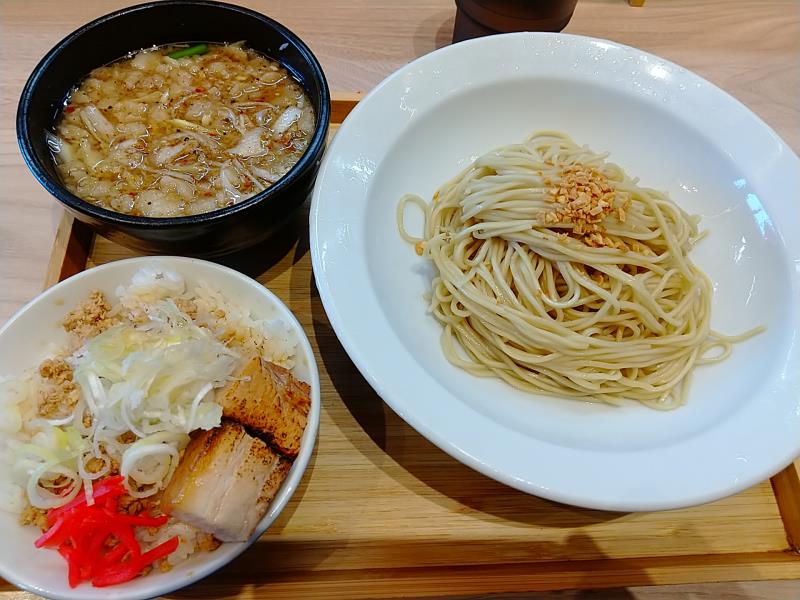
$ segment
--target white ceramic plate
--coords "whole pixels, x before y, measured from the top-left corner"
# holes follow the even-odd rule
[[[261,318],[278,318],[289,324],[295,333],[298,341],[295,375],[310,384],[312,390],[311,407],[299,454],[282,486],[250,540],[242,543],[226,543],[213,552],[201,552],[167,573],[155,572],[127,583],[107,588],[94,588],[85,583],[72,590],[68,585],[66,564],[55,551],[35,549],[34,542],[38,535],[36,528],[19,526],[14,515],[0,510],[0,531],[4,532],[0,550],[0,576],[22,588],[49,598],[71,600],[113,599],[130,600],[159,596],[197,581],[228,563],[246,549],[262,535],[282,511],[299,484],[313,451],[318,429],[320,406],[320,383],[314,355],[303,329],[291,312],[274,294],[252,279],[234,270],[207,261],[177,257],[143,257],[114,262],[82,272],[49,289],[21,309],[0,331],[0,366],[3,374],[14,374],[36,367],[47,354],[51,343],[65,343],[66,335],[60,326],[63,316],[94,289],[99,289],[112,298],[117,286],[129,283],[134,273],[143,266],[155,265],[180,273],[189,284],[203,280],[213,284],[227,297],[235,300]]]
[[[800,161],[774,132],[736,100],[688,70],[641,51],[606,41],[568,35],[524,33],[484,38],[447,47],[410,63],[385,80],[357,106],[338,132],[327,153],[314,191],[310,222],[313,265],[320,294],[333,327],[353,361],[382,398],[415,429],[452,456],[490,477],[535,495],[585,507],[625,511],[675,508],[714,500],[765,480],[800,454],[800,368],[797,344],[800,297],[800,213],[794,194],[800,187]],[[604,151],[647,186],[665,190],[687,211],[701,215],[710,234],[691,255],[714,281],[713,328],[733,334],[764,324],[767,332],[737,346],[726,363],[696,369],[687,406],[671,412],[657,412],[633,403],[621,408],[522,393],[497,380],[472,376],[447,363],[440,349],[440,326],[427,314],[424,296],[432,276],[430,265],[398,237],[395,221],[396,202],[407,191],[430,198],[436,188],[481,154],[497,146],[518,141],[538,129],[559,129],[598,151]]]

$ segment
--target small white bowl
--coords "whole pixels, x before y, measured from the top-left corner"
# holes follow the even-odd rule
[[[266,531],[284,508],[299,484],[313,451],[318,429],[320,409],[320,386],[318,372],[312,349],[303,329],[292,313],[274,294],[252,279],[232,269],[202,260],[178,257],[142,257],[114,262],[82,272],[45,291],[17,312],[0,330],[0,363],[3,375],[13,375],[35,367],[48,355],[51,344],[67,341],[60,323],[64,316],[92,290],[99,289],[112,298],[117,286],[129,283],[135,272],[145,266],[158,266],[181,274],[189,285],[202,280],[211,283],[227,297],[248,308],[259,318],[276,317],[283,319],[295,330],[298,342],[296,375],[311,385],[311,407],[299,454],[282,486],[250,540],[240,543],[226,543],[213,552],[200,552],[167,573],[155,572],[120,585],[107,588],[95,588],[86,582],[73,589],[68,586],[66,562],[54,551],[34,548],[34,541],[40,533],[33,527],[22,527],[11,513],[0,511],[0,529],[3,533],[3,542],[0,546],[0,575],[21,588],[49,598],[71,600],[111,599],[126,600],[149,598],[167,593],[195,582],[222,567],[246,549]]]

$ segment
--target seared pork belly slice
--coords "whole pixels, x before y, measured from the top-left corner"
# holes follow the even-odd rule
[[[194,434],[174,475],[163,494],[161,502],[162,509],[179,520],[195,526],[223,541],[244,541],[248,539],[267,510],[269,504],[289,471],[291,462],[275,452],[261,440],[249,435],[239,423],[224,422],[220,427],[207,431],[199,431]]]
[[[249,361],[237,375],[237,380],[231,382],[219,395],[223,409],[223,416],[243,424],[286,456],[295,457],[299,451],[301,438],[305,428],[310,407],[310,385],[298,380],[286,369],[257,357]]]

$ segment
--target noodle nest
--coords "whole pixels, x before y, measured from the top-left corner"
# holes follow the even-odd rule
[[[757,333],[760,328],[736,337],[725,336],[710,329],[712,286],[710,279],[688,258],[689,251],[705,235],[698,230],[699,217],[688,215],[663,192],[641,187],[619,167],[561,132],[535,132],[521,144],[507,145],[483,155],[435,192],[430,204],[415,194],[401,197],[397,215],[401,236],[434,263],[439,275],[431,282],[430,311],[443,326],[442,347],[448,361],[478,376],[495,376],[524,391],[618,404],[625,399],[637,400],[652,408],[671,409],[684,403],[693,367],[726,359],[733,343]],[[407,204],[417,205],[426,214],[422,239],[408,233],[403,223]]]

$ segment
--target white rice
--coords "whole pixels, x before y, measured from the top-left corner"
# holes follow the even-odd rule
[[[227,298],[219,289],[205,280],[190,288],[178,273],[153,267],[144,267],[135,274],[130,285],[117,288],[116,293],[123,307],[133,312],[146,309],[148,304],[167,299],[193,301],[197,308],[196,323],[211,330],[218,338],[230,338],[231,346],[243,350],[245,354],[258,354],[263,358],[290,370],[294,368],[298,339],[290,324],[279,318],[259,318],[248,309]]]

